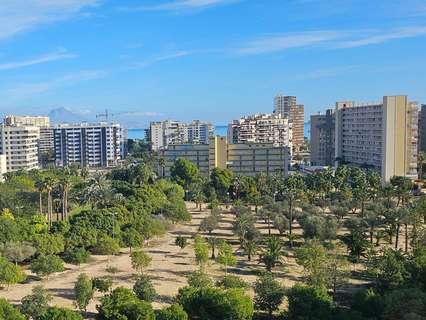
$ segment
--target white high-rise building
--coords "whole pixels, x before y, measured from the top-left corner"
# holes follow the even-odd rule
[[[296,96],[285,96],[279,93],[274,99],[274,114],[278,114],[289,119],[292,124],[293,136],[293,145],[298,148],[304,144],[304,105],[300,104],[297,104],[297,100]]]
[[[53,127],[54,133],[55,159],[56,165],[61,166],[68,166],[73,164],[77,164],[81,167],[112,167],[117,165],[122,156],[122,149],[123,140],[122,129],[119,124],[100,123],[94,124],[83,123],[81,124],[61,124]]]
[[[39,164],[38,155],[38,143],[40,135],[40,131],[38,127],[34,126],[20,125],[6,125],[2,124],[0,128],[0,153],[6,157],[6,170],[9,172],[21,170],[28,170],[37,169]]]
[[[234,120],[232,123],[228,125],[228,142],[232,144],[247,143],[269,143],[275,146],[285,146],[292,150],[292,139],[293,137],[292,126],[287,117],[285,117],[280,114],[256,114],[249,116],[243,117],[238,120]]]
[[[383,182],[388,182],[392,176],[405,176],[415,178],[417,174],[418,115],[418,105],[414,102],[410,102],[406,96],[385,96],[382,103],[356,104],[352,102],[337,102],[335,114],[335,157],[338,161],[377,170],[381,173]]]
[[[156,151],[167,148],[170,145],[189,143],[197,143],[204,144],[208,143],[210,137],[213,136],[214,128],[211,123],[195,120],[190,123],[186,123],[170,120],[164,120],[166,121],[151,122],[149,129],[146,132],[146,137],[152,146],[152,150]]]

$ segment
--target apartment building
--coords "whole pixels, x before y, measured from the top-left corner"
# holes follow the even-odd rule
[[[4,180],[4,174],[8,173],[7,172],[7,166],[6,155],[0,154],[0,182],[3,182]]]
[[[54,146],[54,141],[53,130],[50,125],[50,121],[49,117],[45,116],[23,116],[9,115],[4,118],[4,125],[15,126],[19,125],[22,126],[31,126],[38,127],[40,131],[40,137],[38,142],[39,158],[40,165],[43,166],[45,165],[49,157],[53,154]]]
[[[286,96],[279,94],[274,98],[274,114],[278,114],[289,119],[290,123],[292,124],[293,134],[293,147],[298,148],[304,144],[304,105],[300,104],[297,104],[297,98],[294,96]]]
[[[119,124],[111,123],[98,123],[94,124],[84,123],[79,124],[62,124],[53,126],[54,136],[55,162],[57,166],[68,166],[72,164],[76,164],[82,167],[112,167],[117,165],[119,161],[123,157],[122,152],[122,146],[123,142],[122,129]]]
[[[270,175],[277,173],[287,174],[290,156],[290,151],[288,147],[282,146],[276,146],[270,143],[256,143],[228,144],[225,137],[217,137],[209,138],[209,144],[192,144],[170,145],[167,149],[161,150],[159,156],[164,159],[164,166],[158,169],[160,176],[169,177],[171,168],[178,159],[187,159],[196,165],[200,171],[201,176],[209,176],[213,168],[227,168],[231,170],[236,174],[254,176],[259,173],[263,173]]]
[[[293,136],[292,126],[287,117],[280,114],[256,114],[254,115],[247,116],[234,121],[228,125],[228,142],[231,144],[252,143],[269,144],[276,146],[284,146],[292,149],[293,144],[292,140]]]
[[[421,151],[426,152],[426,105],[424,104],[422,104],[419,113],[419,143],[418,147],[419,151]]]
[[[312,166],[333,166],[335,161],[335,115],[334,110],[328,109],[325,114],[310,115],[310,160]]]
[[[39,128],[34,126],[20,125],[6,125],[4,124],[0,126],[0,154],[6,156],[6,168],[7,172],[11,172],[21,170],[28,170],[37,169],[39,164],[38,157],[38,144],[40,133]]]
[[[418,114],[418,108],[417,103],[408,101],[408,96],[384,96],[382,103],[358,104],[351,102],[336,102],[335,131],[335,157],[338,161],[381,171],[382,182],[388,182],[392,176],[399,176],[416,177],[417,173]]]
[[[211,123],[198,120],[194,120],[189,123],[184,123],[179,121],[169,120],[164,120],[166,121],[152,122],[151,121],[149,129],[146,130],[146,135],[147,139],[151,144],[152,150],[157,151],[168,147],[169,145],[176,144],[194,143],[207,144],[211,136],[213,136],[214,131],[214,127]]]

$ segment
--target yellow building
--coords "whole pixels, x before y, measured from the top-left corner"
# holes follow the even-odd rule
[[[261,173],[272,175],[276,173],[281,173],[287,176],[290,155],[290,151],[288,147],[283,147],[275,146],[271,143],[258,144],[260,143],[228,144],[225,137],[217,136],[210,138],[210,144],[191,144],[169,145],[168,149],[162,150],[159,155],[164,159],[164,165],[160,167],[158,171],[160,176],[169,177],[171,168],[177,159],[187,159],[197,166],[202,176],[209,176],[211,172],[214,168],[229,169],[236,174],[251,176]]]

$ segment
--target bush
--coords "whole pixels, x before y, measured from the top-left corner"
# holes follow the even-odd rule
[[[155,320],[155,314],[150,303],[138,299],[131,290],[121,287],[115,289],[108,295],[101,298],[100,299],[101,304],[97,306],[99,320],[110,320],[114,319],[127,320]]]
[[[107,277],[98,277],[92,279],[93,288],[98,291],[104,293],[108,292],[111,288],[113,284],[113,280],[111,278]]]
[[[176,304],[171,305],[171,306],[164,308],[157,313],[156,320],[188,320],[188,316],[187,314],[184,310],[181,305],[177,304]]]
[[[62,260],[58,257],[53,255],[49,255],[47,256],[40,256],[35,260],[32,262],[31,267],[31,271],[42,277],[46,276],[47,277],[51,274],[56,272],[60,272],[64,271],[64,264]]]
[[[152,258],[147,254],[143,251],[134,251],[136,252],[132,252],[131,257],[132,268],[136,270],[136,271],[143,272],[143,270],[149,266],[152,260]]]
[[[120,247],[118,241],[108,236],[104,235],[104,236],[99,237],[97,241],[95,246],[91,249],[94,254],[101,255],[115,255],[119,253],[120,249]]]
[[[32,290],[32,294],[24,297],[21,301],[21,312],[28,317],[34,319],[38,319],[47,312],[49,307],[49,303],[52,299],[52,298],[45,289],[41,286],[35,286]]]
[[[233,320],[248,320],[253,318],[253,304],[251,299],[240,289],[235,289],[225,290],[218,288],[204,288],[202,289],[190,287],[180,288],[176,301],[183,306],[189,317],[192,318],[207,320],[222,320],[226,319]]]
[[[227,275],[223,277],[223,278],[216,282],[216,286],[221,287],[225,289],[233,289],[237,288],[244,289],[248,287],[248,284],[241,278],[237,276],[233,275]]]
[[[86,274],[83,273],[79,275],[79,276],[76,283],[75,282],[74,293],[76,302],[76,306],[81,310],[87,311],[86,310],[88,305],[93,297],[94,291],[93,284],[91,280]]]
[[[6,299],[0,298],[0,319],[9,320],[26,320],[24,316],[20,313],[20,311],[14,308]]]
[[[383,299],[379,294],[375,292],[375,290],[370,288],[366,290],[360,290],[355,293],[352,300],[352,306],[351,304],[352,309],[357,311],[361,313],[364,317],[369,318],[379,318],[382,312],[384,307],[384,303]]]
[[[78,248],[72,248],[66,251],[64,256],[64,260],[69,263],[76,264],[74,265],[79,265],[83,263],[87,263],[89,261],[90,257],[90,252],[86,250],[87,249],[80,247],[76,247]]]
[[[195,288],[205,288],[213,286],[213,280],[204,272],[200,270],[197,270],[188,276],[188,285]]]
[[[273,312],[277,310],[280,306],[283,300],[285,293],[284,289],[280,283],[275,279],[271,273],[266,273],[259,278],[254,285],[255,297],[255,307],[260,310],[268,312],[269,317],[271,317]]]
[[[137,278],[136,282],[133,287],[133,291],[138,298],[145,301],[150,302],[151,302],[156,298],[157,294],[154,287],[152,283],[151,277],[147,275],[141,275]]]
[[[22,271],[20,267],[10,262],[5,259],[0,257],[0,285],[7,285],[7,288],[8,287],[13,284],[24,281],[26,278],[26,274]]]
[[[36,320],[83,320],[83,317],[79,314],[70,309],[57,307],[50,307],[45,314],[38,319]]]
[[[287,320],[330,320],[333,310],[333,305],[332,298],[327,294],[326,290],[299,285],[295,285],[288,293],[288,311],[286,314]]]

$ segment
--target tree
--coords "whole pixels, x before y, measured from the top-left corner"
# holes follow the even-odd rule
[[[275,279],[271,273],[265,273],[257,279],[254,285],[255,298],[254,299],[256,309],[268,312],[269,317],[271,318],[274,311],[278,310],[283,301],[285,294],[285,290],[283,286]]]
[[[143,251],[134,251],[130,256],[131,258],[132,268],[142,273],[144,269],[148,267],[151,263],[152,262],[152,258],[147,254]]]
[[[176,237],[175,244],[181,248],[182,249],[184,249],[187,245],[187,239],[184,237],[180,235]]]
[[[188,281],[188,285],[195,288],[204,288],[213,286],[213,282],[211,278],[204,272],[200,270],[196,270],[189,275],[187,281]]]
[[[83,317],[79,314],[70,309],[58,307],[55,306],[48,309],[46,313],[41,316],[39,320],[83,320]]]
[[[285,314],[287,320],[327,320],[331,319],[333,308],[332,298],[327,293],[325,289],[309,287],[296,284],[287,292],[288,304],[288,310]]]
[[[217,287],[221,287],[225,289],[236,289],[240,288],[241,289],[245,289],[248,287],[248,283],[246,282],[241,278],[237,276],[233,275],[226,275],[215,283]]]
[[[156,290],[155,289],[152,283],[152,280],[150,276],[142,274],[137,279],[133,287],[133,291],[138,298],[144,301],[148,302],[152,302],[157,296]]]
[[[292,234],[292,226],[294,218],[294,202],[298,199],[302,197],[304,189],[305,189],[305,185],[301,177],[296,175],[293,175],[285,179],[283,186],[283,193],[288,202],[289,206],[289,211],[288,209],[289,217],[288,215],[289,223],[289,234]],[[293,244],[293,241],[290,241],[290,248]]]
[[[419,151],[417,156],[418,164],[418,177],[419,179],[423,179],[423,167],[425,163],[426,159],[426,153],[423,151]]]
[[[404,206],[407,202],[410,196],[410,193],[413,187],[413,183],[410,178],[401,176],[395,176],[390,179],[390,183],[394,188],[395,195],[396,195],[398,199],[397,206],[401,205]]]
[[[349,253],[351,259],[356,261],[363,255],[370,245],[369,241],[366,238],[365,234],[367,227],[365,221],[359,218],[351,218],[345,222],[345,226],[349,229],[349,233],[341,237],[341,239],[348,249]]]
[[[232,182],[233,174],[229,169],[226,169],[214,168],[211,173],[210,176],[210,181],[212,185],[221,199],[224,199],[228,192],[230,188]]]
[[[304,270],[305,280],[307,284],[313,287],[318,288],[328,288],[328,278],[329,274],[326,266],[328,257],[326,249],[317,241],[313,240],[308,242],[302,247],[296,250],[296,260],[298,264],[302,266]]]
[[[194,246],[195,258],[197,263],[200,267],[200,269],[203,269],[205,264],[208,262],[209,256],[209,248],[208,244],[205,239],[200,236],[196,235],[194,242]]]
[[[31,257],[35,254],[36,250],[30,243],[24,242],[9,242],[4,245],[3,250],[3,256],[10,261],[15,263],[15,265],[24,261],[25,260],[29,259]]]
[[[217,259],[217,262],[223,266],[225,270],[225,275],[227,274],[228,266],[236,266],[237,264],[237,260],[233,253],[233,249],[232,248],[226,241],[222,241],[219,245],[219,250]]]
[[[73,247],[75,248],[70,248],[65,251],[64,256],[64,260],[69,263],[76,264],[74,265],[79,265],[83,263],[87,263],[89,261],[90,255],[89,250],[88,252],[85,248],[79,247]]]
[[[33,288],[31,294],[26,296],[22,298],[21,303],[21,312],[28,317],[34,319],[38,319],[46,313],[49,307],[49,304],[52,300],[52,298],[48,291],[44,289],[42,285],[38,285]]]
[[[284,235],[286,230],[290,229],[289,228],[289,220],[283,215],[278,214],[273,218],[274,222],[274,227],[279,231],[280,235]]]
[[[387,292],[384,297],[384,308],[383,313],[381,318],[385,320],[406,320],[417,319],[419,320],[424,319],[426,312],[426,293],[419,289],[415,288],[407,288]]]
[[[407,261],[402,252],[400,251],[389,249],[385,249],[380,256],[373,256],[370,260],[368,264],[368,273],[374,278],[379,289],[383,290],[394,289],[399,288],[407,282],[410,276],[409,272],[407,269]]]
[[[142,247],[145,239],[141,233],[133,227],[126,227],[121,233],[121,237],[123,242],[126,246],[130,248],[130,252],[131,254],[133,248],[135,248]]]
[[[200,231],[207,232],[211,235],[214,230],[219,227],[219,222],[220,216],[219,216],[211,214],[205,218],[201,221],[200,227]]]
[[[0,257],[0,285],[6,285],[8,289],[12,284],[15,284],[23,281],[27,278],[26,277],[25,273],[22,271],[20,267],[10,262],[5,259]]]
[[[0,298],[0,319],[9,320],[25,320],[27,319],[23,316],[19,310],[14,308],[6,299]]]
[[[117,240],[109,236],[105,235],[100,235],[102,236],[99,236],[96,243],[92,249],[91,250],[93,254],[100,255],[115,255],[119,253],[120,249],[120,248],[119,244]]]
[[[275,236],[271,236],[273,237],[269,237],[266,241],[266,250],[261,254],[260,261],[262,261],[265,265],[267,272],[271,272],[274,267],[279,263],[281,263],[281,259],[283,254],[282,249],[283,249],[283,245],[281,239]]]
[[[167,307],[164,308],[159,311],[158,312],[156,316],[156,320],[188,320],[188,316],[181,305],[177,304],[172,304],[171,306]]]
[[[37,253],[41,255],[52,255],[62,253],[64,250],[64,237],[60,234],[39,234],[41,235],[36,235],[35,240],[35,244],[37,249]]]
[[[215,250],[218,245],[220,245],[221,241],[219,238],[215,237],[209,237],[208,239],[207,237],[207,241],[210,246],[212,254],[211,255],[211,259],[216,259],[215,252]]]
[[[78,308],[83,311],[83,310],[86,311],[88,305],[93,297],[94,291],[92,280],[85,274],[83,273],[78,276],[77,281],[75,284],[74,289],[75,303]]]
[[[259,215],[265,219],[267,225],[268,231],[268,235],[271,235],[271,221],[274,220],[275,214],[276,213],[272,211],[265,208],[262,208],[259,213]]]
[[[100,292],[104,293],[109,292],[112,287],[113,283],[113,281],[111,278],[105,277],[95,277],[97,278],[92,278],[92,284],[94,289]]]
[[[110,294],[100,298],[100,305],[97,306],[99,320],[122,320],[155,320],[155,314],[150,303],[140,300],[134,295],[132,291],[126,288],[119,287],[113,290]]]
[[[196,182],[200,175],[199,170],[193,163],[188,160],[184,159],[178,159],[171,168],[171,176],[173,180],[184,188],[185,192],[187,192],[191,183]]]
[[[64,271],[64,265],[63,261],[59,257],[52,255],[46,255],[48,256],[41,255],[31,263],[31,268],[30,266],[31,271],[35,273],[39,276],[44,277],[46,276],[48,278],[50,274],[57,272],[61,272]]]
[[[187,313],[190,319],[217,320],[229,319],[236,320],[251,320],[253,316],[253,304],[250,297],[244,294],[243,290],[239,289],[232,289],[226,290],[211,287],[205,288],[184,287],[180,289],[175,301],[180,304]]]

